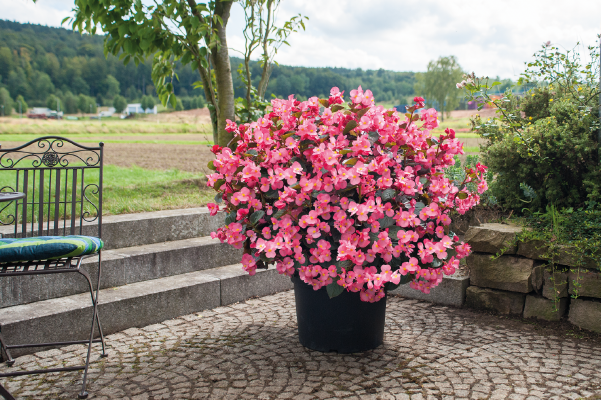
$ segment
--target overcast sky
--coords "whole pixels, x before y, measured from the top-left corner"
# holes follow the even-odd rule
[[[326,66],[371,69],[381,68],[398,71],[425,71],[429,61],[442,56],[455,55],[465,71],[475,71],[477,75],[500,76],[504,78],[516,78],[544,41],[549,41],[564,48],[571,48],[579,41],[587,45],[598,44],[596,36],[601,30],[601,0],[586,0],[576,3],[554,0],[479,0],[423,0],[419,1],[395,0],[283,0],[278,17],[280,22],[298,13],[309,17],[306,31],[294,34],[290,39],[291,47],[282,47],[276,61],[286,65],[318,67]],[[62,18],[70,15],[73,0],[38,0],[35,4],[30,0],[0,0],[0,18],[59,27]],[[240,5],[234,5],[228,28],[228,46],[242,50],[243,42],[241,32],[244,20]]]

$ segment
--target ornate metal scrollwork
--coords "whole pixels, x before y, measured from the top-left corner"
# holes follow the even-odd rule
[[[10,214],[6,216],[7,220],[3,220],[0,216],[0,221],[0,225],[11,225],[15,223],[15,216],[14,214]],[[14,188],[13,188],[9,186],[5,186],[1,188],[0,187],[0,192],[15,192]],[[3,211],[9,207],[14,201],[9,201],[11,202],[6,202],[5,205],[1,202],[2,207],[0,210],[0,215],[1,216]]]
[[[86,185],[83,191],[83,198],[95,209],[96,213],[96,215],[91,219],[87,219],[91,214],[87,211],[83,212],[82,216],[81,216],[83,220],[87,222],[91,222],[95,221],[98,217],[98,208],[95,203],[91,201],[86,193],[89,188],[94,188],[90,190],[92,195],[97,195],[99,192],[99,186],[96,184],[89,184],[87,185]]]
[[[60,158],[56,152],[50,152],[50,151],[43,154],[41,162],[48,167],[53,167],[59,163],[60,159]]]
[[[100,162],[100,156],[98,148],[90,148],[82,146],[70,140],[57,137],[45,137],[30,142],[14,149],[0,150],[0,168],[8,169],[13,168],[17,168],[17,164],[26,159],[31,160],[33,168],[44,167],[51,168],[56,166],[67,167],[72,159],[76,159],[82,162],[88,167],[98,166]],[[76,150],[64,150],[65,141],[75,146]],[[42,151],[35,151],[35,145]]]

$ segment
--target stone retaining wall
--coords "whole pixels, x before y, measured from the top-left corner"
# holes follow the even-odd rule
[[[601,333],[601,274],[597,265],[591,260],[585,260],[584,265],[579,268],[574,256],[565,251],[561,251],[555,265],[554,273],[544,255],[547,251],[547,243],[536,241],[514,244],[516,235],[521,231],[521,227],[495,223],[490,223],[470,227],[463,239],[470,244],[473,252],[466,260],[470,273],[470,285],[466,290],[465,307],[490,310],[504,314],[519,314],[526,318],[536,318],[549,321],[557,321],[568,313],[570,322],[579,327]],[[494,258],[502,249],[506,249],[502,256]],[[578,299],[573,299],[570,295],[578,293]]]

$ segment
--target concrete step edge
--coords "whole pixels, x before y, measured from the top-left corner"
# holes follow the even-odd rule
[[[292,284],[289,278],[278,274],[274,267],[267,270],[258,270],[256,275],[251,276],[242,270],[241,264],[235,264],[202,271],[188,273],[101,290],[99,297],[99,314],[105,335],[134,327],[142,327],[180,316],[238,302],[257,296],[263,296],[291,289]],[[0,309],[0,326],[5,339],[10,344],[34,343],[45,341],[78,340],[85,339],[89,334],[92,303],[88,293],[69,296]],[[13,353],[19,355],[32,353],[37,349],[21,349]]]
[[[208,236],[214,231],[223,225],[223,211],[212,217],[207,207],[181,209],[103,216],[103,226],[102,238],[105,243],[105,249],[112,249],[186,239],[197,237]],[[97,223],[84,222],[81,234],[91,236],[98,236]],[[14,237],[14,226],[1,226],[0,233],[7,238]],[[41,235],[53,235],[53,223],[51,223],[50,231],[44,231]],[[62,235],[62,220],[59,224],[59,235]],[[66,227],[70,228],[70,221],[66,221]],[[79,229],[74,233],[79,234]],[[69,234],[68,228],[66,234]]]
[[[196,238],[109,250],[103,250],[102,255],[103,260],[101,282],[101,288],[107,288],[203,270],[234,264],[241,260],[241,251],[234,249],[229,246],[209,237]],[[84,278],[70,274],[53,274],[33,277],[20,276],[16,277],[1,277],[0,282],[0,308],[8,307],[87,292],[88,288]],[[97,256],[85,259],[81,268],[88,272],[95,283],[98,269]]]

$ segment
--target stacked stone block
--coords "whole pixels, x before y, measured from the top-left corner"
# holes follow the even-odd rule
[[[597,265],[591,260],[586,260],[579,270],[575,257],[568,252],[561,251],[553,272],[544,257],[548,250],[545,242],[537,241],[516,243],[515,237],[522,229],[516,226],[494,223],[489,223],[468,229],[464,240],[471,245],[473,253],[466,259],[470,272],[470,287],[467,287],[465,305],[469,307],[493,311],[503,314],[520,314],[527,318],[535,318],[551,321],[558,321],[568,312],[570,322],[585,329],[601,332],[601,274]],[[578,293],[578,299],[570,299],[571,295]]]

